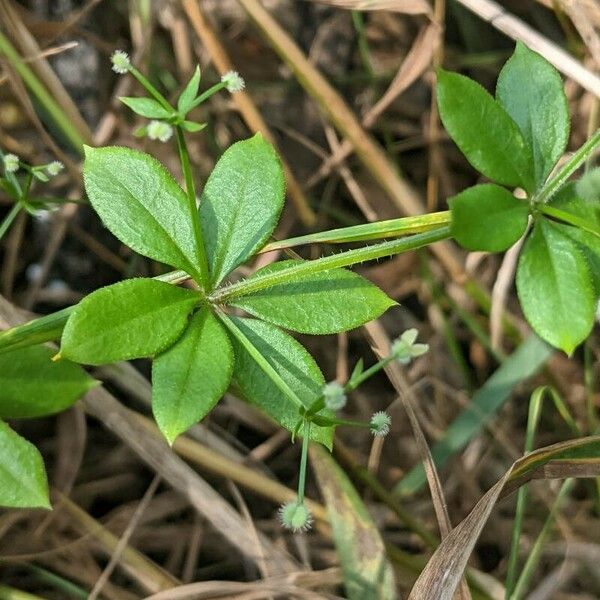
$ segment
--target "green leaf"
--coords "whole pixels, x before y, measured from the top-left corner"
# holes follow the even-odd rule
[[[15,508],[51,508],[49,500],[47,479],[42,458],[37,448],[16,433],[5,423],[0,420],[0,506]]]
[[[122,147],[91,148],[85,147],[84,180],[87,193],[94,208],[104,223],[117,238],[140,254],[184,270],[199,280],[200,276],[197,269],[199,262],[192,222],[190,218],[186,195],[173,178],[160,163],[148,154]]]
[[[570,125],[568,106],[561,78],[557,70],[543,57],[530,49],[521,42],[517,42],[515,52],[502,69],[498,79],[496,93],[497,99],[520,128],[524,138],[532,149],[536,186],[540,185],[546,180],[552,169],[564,152],[568,141]]]
[[[590,202],[600,202],[600,167],[598,167],[590,170],[583,174],[581,178],[577,181],[576,186],[577,195],[584,200]]]
[[[172,116],[171,112],[166,110],[160,103],[153,99],[145,97],[121,97],[118,99],[132,110],[132,111],[141,116],[152,119],[166,119]]]
[[[182,115],[185,115],[190,110],[198,92],[201,76],[200,68],[197,66],[193,75],[179,97],[177,105],[178,112]]]
[[[327,508],[327,515],[332,528],[333,538],[343,572],[346,597],[350,600],[394,600],[397,596],[393,568],[388,559],[383,541],[376,525],[357,491],[350,480],[331,455],[322,448],[315,446],[310,449],[311,463]]]
[[[600,203],[587,201],[578,196],[579,188],[572,182],[564,186],[550,202],[550,206],[559,209],[582,219],[592,228],[600,231]],[[564,234],[575,241],[586,259],[590,269],[590,274],[596,293],[596,298],[600,297],[600,237],[577,227],[560,223],[553,224]]]
[[[182,129],[186,131],[191,133],[195,133],[203,130],[207,125],[207,123],[199,123],[192,121],[185,120],[181,124]]]
[[[97,290],[83,299],[70,316],[63,332],[61,343],[61,356],[80,363],[96,365],[154,355],[164,350],[176,341],[187,325],[188,315],[201,298],[196,292],[156,280],[140,278],[128,280]]]
[[[298,332],[312,334],[329,334],[352,329],[378,317],[396,303],[377,287],[362,277],[344,269],[334,269],[300,277],[291,282],[276,285],[249,295],[236,298],[233,304],[251,314],[282,327]],[[257,272],[257,276],[281,270],[302,262],[294,259],[271,264]]]
[[[78,366],[66,360],[57,362],[51,360],[54,353],[50,348],[38,345],[19,349],[0,355],[0,371],[1,375],[0,396],[0,418],[13,419],[38,417],[57,413],[69,407],[86,392],[100,383],[87,375],[85,371]]]
[[[254,319],[231,317],[234,323],[249,340],[297,396],[305,406],[309,407],[320,394],[325,382],[318,365],[302,345],[293,338],[273,325]],[[276,385],[265,373],[237,339],[232,338],[235,360],[233,377],[237,386],[247,401],[257,406],[290,431],[294,430],[299,418],[298,408]],[[311,426],[311,439],[331,447],[333,435],[333,429],[315,426]],[[334,416],[323,410],[324,416]]]
[[[203,192],[200,208],[201,221],[213,285],[217,284],[237,266],[244,262],[264,245],[277,224],[284,200],[284,177],[280,161],[274,149],[259,133],[251,138],[232,145],[224,153],[209,177]]]
[[[498,102],[480,85],[467,77],[454,73],[438,70],[437,97],[441,120],[449,134],[474,168],[492,180],[508,186],[521,186],[530,192],[533,188],[533,162],[531,150],[522,135],[517,125]]]
[[[596,307],[595,295],[587,263],[576,242],[565,235],[552,223],[544,219],[539,219],[525,244],[519,260],[516,282],[519,299],[525,316],[538,335],[554,346],[560,348],[570,355],[573,351],[589,334],[593,325]]]
[[[233,366],[233,352],[229,338],[223,327],[208,308],[202,308],[193,317],[185,332],[178,341],[154,360],[152,371],[152,407],[155,419],[160,429],[171,445],[178,436],[203,418],[215,405],[225,392],[230,382]]]
[[[467,405],[445,430],[440,440],[432,446],[431,453],[436,465],[440,470],[450,458],[460,451],[487,426],[493,425],[493,420],[504,405],[511,397],[515,389],[538,372],[547,360],[553,353],[553,349],[536,335],[530,335],[498,368],[489,378],[480,389],[475,392]],[[394,492],[404,496],[417,493],[428,481],[422,464],[418,464],[395,486]]]
[[[469,250],[496,252],[504,251],[515,243],[523,234],[527,226],[529,208],[527,203],[514,197],[508,190],[494,184],[482,184],[467,189],[449,200],[452,218],[451,225],[452,235],[460,245]]]

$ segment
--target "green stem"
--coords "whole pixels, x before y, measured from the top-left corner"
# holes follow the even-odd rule
[[[189,108],[188,112],[199,105],[206,100],[219,91],[226,88],[226,83],[222,82],[219,82],[208,89],[195,99]]]
[[[222,310],[216,310],[217,315],[232,334],[246,350],[263,371],[283,393],[287,397],[296,405],[299,410],[304,410],[306,407],[294,392],[272,366],[246,336]]]
[[[349,382],[345,387],[345,391],[350,392],[357,388],[358,386],[381,370],[395,359],[395,356],[391,355],[382,359],[368,369],[366,370],[353,380],[351,384]]]
[[[178,150],[186,185],[186,193],[188,200],[188,207],[192,224],[199,261],[200,277],[200,283],[206,292],[209,290],[210,282],[207,258],[203,240],[198,208],[196,202],[196,196],[195,189],[188,152],[183,132],[180,126],[176,126],[176,134]]]
[[[553,402],[556,410],[576,437],[581,437],[581,432],[563,400],[555,390],[548,386],[543,386],[536,389],[531,396],[528,413],[524,451],[525,455],[533,451],[535,444],[535,437],[545,398],[549,397]],[[527,485],[519,488],[515,513],[505,587],[505,599],[513,599],[516,589],[520,539],[522,530],[526,506],[528,501],[529,493]]]
[[[20,203],[15,203],[12,207],[8,214],[0,224],[0,240],[2,239],[8,230],[20,211],[21,207]]]
[[[308,452],[310,440],[310,431],[311,423],[307,419],[304,423],[304,427],[302,443],[302,449],[300,465],[298,489],[298,500],[300,504],[304,502],[305,492],[306,476],[308,457]]]
[[[592,154],[600,144],[600,128],[573,154],[570,159],[549,182],[545,185],[537,196],[534,196],[533,201],[537,204],[545,204],[558,192],[571,176]]]
[[[549,205],[545,204],[538,206],[538,210],[542,213],[555,218],[565,223],[572,225],[585,231],[599,238],[600,238],[600,231],[590,225],[589,221],[571,213],[561,210]]]
[[[234,298],[254,292],[304,276],[325,271],[336,268],[344,267],[417,249],[442,240],[447,239],[451,236],[450,227],[446,225],[425,233],[419,234],[366,247],[343,252],[311,261],[306,261],[282,270],[260,276],[256,276],[230,285],[215,291],[209,298],[212,303],[224,303]]]
[[[449,210],[425,215],[421,215],[388,220],[320,232],[269,243],[262,249],[261,253],[315,243],[327,243],[332,244],[392,238],[429,231],[450,223],[451,217]]]
[[[548,535],[556,519],[557,514],[562,507],[564,500],[573,489],[576,479],[567,479],[562,485],[559,491],[541,531],[528,555],[526,562],[512,593],[506,595],[507,600],[520,600],[524,597],[532,577],[533,573],[539,562]]]
[[[175,110],[168,101],[155,87],[135,66],[131,66],[129,70],[130,72],[151,96],[158,102],[159,102],[164,109],[175,114]]]

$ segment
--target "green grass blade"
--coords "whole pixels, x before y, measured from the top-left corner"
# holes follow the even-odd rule
[[[523,598],[529,585],[535,569],[539,563],[544,545],[553,525],[557,515],[565,499],[573,488],[576,481],[575,479],[568,479],[562,485],[541,531],[528,555],[528,557],[514,590],[510,596],[506,595],[508,600],[519,600]]]
[[[535,437],[545,398],[550,396],[557,411],[572,431],[577,437],[581,436],[581,432],[566,405],[558,393],[552,388],[545,385],[536,389],[531,396],[529,406],[524,452],[527,454],[534,450]],[[516,585],[520,536],[521,536],[522,528],[526,505],[528,500],[528,486],[519,487],[513,527],[511,545],[505,585],[507,599],[511,598]]]
[[[503,363],[480,389],[472,397],[471,405],[460,414],[450,425],[442,439],[433,446],[432,455],[437,467],[443,466],[448,459],[459,451],[476,435],[482,430],[486,422],[490,420],[508,399],[511,393],[518,384],[535,374],[553,352],[552,348],[536,336],[531,336],[509,357]],[[417,465],[395,486],[395,492],[404,495],[409,495],[418,491],[426,481],[422,465]]]

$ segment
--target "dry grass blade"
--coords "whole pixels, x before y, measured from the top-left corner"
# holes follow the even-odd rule
[[[157,489],[161,479],[156,475],[150,485],[136,509],[126,529],[120,539],[111,557],[109,562],[96,582],[87,600],[96,600],[110,578],[115,568],[119,562],[122,554],[126,547],[128,542],[140,520],[151,501]]]
[[[497,29],[516,41],[522,41],[533,50],[541,54],[561,72],[575,81],[583,88],[600,98],[600,76],[587,69],[564,50],[521,20],[509,13],[500,5],[492,0],[456,0],[461,4]]]
[[[325,449],[319,446],[313,446],[310,450],[311,463],[327,506],[328,513],[333,532],[333,536],[344,574],[344,579],[347,595],[350,600],[362,600],[366,598],[377,598],[381,600],[392,600],[397,597],[392,568],[388,561],[383,541],[364,504],[348,478]]]
[[[402,179],[381,148],[362,126],[343,98],[311,63],[302,51],[287,33],[262,5],[258,0],[237,0],[275,50],[288,65],[299,82],[313,98],[332,123],[348,140],[354,148],[358,157],[385,191],[401,213],[409,215],[423,214],[424,210],[422,199],[412,186]],[[454,279],[465,280],[461,262],[455,249],[449,244],[441,242],[432,246],[432,250]]]
[[[596,31],[593,24],[594,20],[592,15],[600,16],[600,5],[592,6],[586,6],[582,1],[565,0],[561,0],[560,4],[575,26],[594,59],[597,68],[600,68],[600,36]]]
[[[480,500],[469,514],[442,542],[419,577],[410,594],[409,600],[451,600],[462,576],[473,548],[495,505],[498,500],[533,478],[588,478],[600,475],[600,435],[567,441],[540,449],[516,461],[506,473]]]
[[[29,57],[36,56],[40,59],[31,63],[32,68],[37,74],[54,98],[60,105],[65,114],[84,140],[89,144],[93,138],[90,130],[74,102],[55,73],[45,59],[43,53],[34,38],[25,26],[16,10],[8,0],[0,0],[0,11],[3,16],[3,24],[17,43],[24,55]]]
[[[434,23],[429,23],[420,30],[410,50],[386,91],[373,107],[368,111],[363,120],[363,125],[368,128],[372,127],[379,116],[389,107],[392,102],[424,73],[431,63],[439,33],[439,26]]]
[[[86,411],[97,418],[123,441],[145,462],[167,482],[186,497],[194,508],[237,549],[252,561],[257,561],[255,539],[238,513],[205,481],[184,462],[172,452],[166,441],[143,425],[135,413],[123,406],[112,395],[102,388],[95,388],[82,400]],[[279,550],[264,536],[259,536],[263,554],[275,574],[287,573],[298,568],[294,560],[283,551]]]
[[[409,51],[389,86],[381,97],[365,114],[362,120],[362,125],[368,129],[372,127],[384,111],[409,87],[425,72],[431,63],[439,30],[439,26],[434,23],[430,23],[421,29]],[[350,141],[346,140],[340,144],[339,148],[326,159],[316,173],[308,182],[309,186],[315,183],[317,179],[328,175],[334,167],[340,163],[352,153],[354,147]]]
[[[317,3],[330,5],[341,8],[362,11],[368,11],[385,10],[393,12],[415,15],[422,14],[430,15],[432,11],[430,6],[427,0],[309,0]]]
[[[336,568],[313,572],[300,571],[290,573],[284,576],[271,577],[260,582],[208,581],[190,584],[150,596],[144,600],[197,600],[219,598],[235,598],[239,600],[243,598],[251,598],[255,599],[275,597],[280,598],[304,598],[313,600],[331,598],[330,594],[326,596],[312,592],[309,588],[316,587],[330,587],[339,585],[341,581],[341,571]]]
[[[235,69],[223,45],[204,16],[199,3],[192,0],[183,0],[182,6],[196,34],[208,51],[216,68],[221,75]],[[232,95],[232,99],[250,129],[254,132],[260,132],[270,141],[276,145],[275,139],[257,107],[248,93],[243,90]],[[310,227],[315,223],[316,217],[298,181],[287,163],[283,160],[283,165],[285,173],[288,192],[298,212],[298,216],[305,225]]]
[[[437,469],[415,411],[412,404],[413,400],[411,391],[399,365],[397,362],[391,362],[385,367],[385,371],[390,381],[396,390],[409,419],[410,424],[425,471],[442,540],[451,533],[452,526],[447,509],[447,504]],[[390,341],[383,328],[377,320],[364,325],[375,345],[375,352],[379,357],[388,355],[390,350]],[[460,578],[458,582],[459,589],[457,594],[459,600],[470,600],[471,596],[468,585]]]
[[[61,495],[61,507],[69,516],[72,523],[79,531],[85,535],[89,534],[98,540],[105,551],[110,556],[119,553],[119,565],[126,572],[145,590],[149,593],[154,593],[164,590],[168,590],[179,584],[178,580],[165,571],[137,550],[122,544],[121,540],[77,505],[66,497]]]
[[[275,50],[289,66],[298,80],[308,91],[338,130],[344,134],[352,144],[358,156],[400,209],[407,214],[417,214],[423,211],[418,195],[398,174],[388,160],[385,154],[375,141],[362,127],[339,93],[332,87],[312,64],[288,34],[261,4],[258,0],[238,0],[254,22]]]

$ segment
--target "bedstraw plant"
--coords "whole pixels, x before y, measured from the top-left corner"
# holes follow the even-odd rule
[[[600,141],[599,131],[561,163],[569,136],[569,113],[561,79],[553,66],[520,43],[499,76],[495,98],[470,78],[442,70],[438,71],[437,98],[441,119],[450,136],[485,181],[449,199],[449,211],[334,230],[281,241],[271,240],[285,201],[285,181],[278,154],[260,133],[226,149],[204,185],[198,202],[185,136],[199,131],[206,125],[189,119],[189,112],[223,88],[235,94],[245,86],[237,73],[228,73],[215,85],[200,94],[200,70],[196,70],[174,107],[131,63],[123,51],[113,54],[113,70],[136,77],[148,96],[120,100],[148,122],[135,133],[177,145],[185,185],[183,189],[158,161],[146,153],[123,147],[86,148],[83,174],[88,200],[110,232],[135,252],[175,269],[161,277],[128,279],[93,292],[76,305],[0,334],[0,367],[4,384],[0,390],[0,418],[39,417],[65,408],[94,383],[77,364],[96,365],[147,357],[152,358],[152,411],[160,429],[169,443],[205,417],[228,389],[266,413],[302,442],[298,497],[279,511],[283,525],[297,532],[308,528],[312,518],[304,503],[308,443],[317,442],[331,448],[336,426],[360,426],[384,436],[392,425],[387,413],[375,413],[369,422],[353,422],[337,417],[352,391],[393,359],[405,364],[426,352],[428,346],[416,342],[417,330],[409,330],[393,343],[389,355],[366,370],[360,360],[347,382],[326,382],[315,360],[289,332],[317,335],[345,332],[377,317],[396,304],[383,291],[347,267],[413,250],[453,237],[467,251],[501,252],[522,241],[516,280],[518,294],[525,317],[540,337],[569,355],[591,333],[600,292],[600,202],[597,171],[591,170],[576,184],[572,177],[582,165],[589,166]],[[38,453],[3,423],[0,427],[0,454],[10,457],[9,475],[0,470],[0,503],[9,506],[48,506],[47,489]],[[372,243],[309,261],[293,257],[268,265],[242,280],[232,272],[261,252],[318,242],[338,243],[365,241]],[[14,164],[5,157],[4,189],[15,188]],[[51,349],[38,344],[60,340],[60,350],[50,362]],[[32,460],[37,461],[35,471],[27,471]]]

